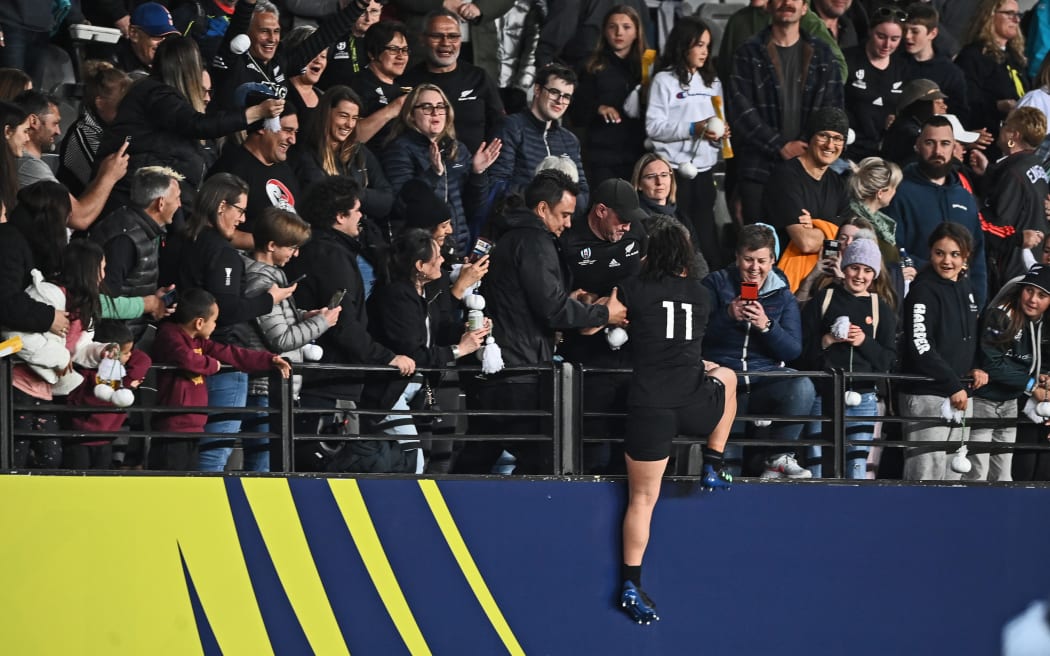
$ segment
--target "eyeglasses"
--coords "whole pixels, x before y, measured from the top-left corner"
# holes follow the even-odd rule
[[[872,12],[873,23],[877,22],[881,19],[887,19],[898,22],[903,23],[907,22],[907,13],[900,9],[892,7],[883,6],[875,9],[873,13]]]
[[[1009,20],[1013,22],[1018,22],[1021,20],[1022,14],[1021,12],[1015,11],[998,10],[994,12],[1005,17]]]
[[[841,135],[827,132],[820,132],[813,134],[814,138],[821,142],[837,144],[841,145],[845,143],[845,137]]]
[[[246,215],[246,207],[241,207],[235,204],[231,203],[227,203],[227,206],[235,209],[239,211],[240,216],[243,217]]]
[[[670,172],[663,172],[657,173],[646,174],[642,176],[642,179],[649,182],[653,182],[659,180],[665,181],[670,179],[671,175]]]
[[[390,45],[383,47],[383,50],[395,56],[399,55],[403,55],[407,56],[410,51],[409,47],[401,47]]]
[[[421,103],[413,106],[413,110],[421,110],[426,115],[442,115],[447,114],[449,107],[447,104],[441,103],[436,104],[430,103]]]
[[[571,93],[565,93],[555,88],[544,87],[543,90],[547,92],[552,100],[556,103],[563,101],[567,104],[571,103],[573,96]]]
[[[459,33],[446,33],[428,32],[424,35],[429,39],[437,41],[442,41],[446,40],[454,43],[460,41],[463,36]]]

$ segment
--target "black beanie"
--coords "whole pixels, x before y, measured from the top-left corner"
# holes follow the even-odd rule
[[[451,219],[452,213],[447,203],[434,194],[433,190],[423,181],[415,178],[408,181],[402,188],[398,195],[396,204],[395,213],[400,215],[407,228],[419,228],[431,230],[440,224]]]
[[[849,126],[848,117],[844,111],[836,107],[824,107],[817,110],[811,114],[807,123],[807,134],[811,139],[814,134],[825,131],[838,133],[844,137],[848,135]]]

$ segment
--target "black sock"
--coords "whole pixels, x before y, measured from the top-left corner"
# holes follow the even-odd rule
[[[625,564],[621,566],[621,577],[623,581],[631,581],[636,587],[641,588],[641,565],[635,566],[631,566]]]
[[[723,453],[715,450],[708,446],[703,446],[702,449],[703,462],[707,465],[711,465],[716,470],[723,466]]]

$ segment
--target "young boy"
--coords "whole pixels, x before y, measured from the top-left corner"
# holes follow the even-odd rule
[[[969,115],[969,109],[966,90],[967,86],[963,73],[946,54],[940,54],[935,51],[934,43],[938,36],[939,12],[929,4],[922,2],[917,2],[908,6],[902,46],[907,54],[906,59],[910,66],[910,74],[906,79],[928,79],[934,81],[942,92],[947,95],[948,113],[952,113],[965,123]]]
[[[72,415],[70,421],[73,430],[94,433],[106,434],[104,438],[88,438],[83,441],[68,441],[63,450],[63,467],[71,469],[110,469],[112,465],[112,441],[129,415],[125,412],[96,412]],[[147,354],[133,348],[133,335],[125,323],[117,320],[104,320],[99,323],[92,339],[97,343],[110,345],[105,355],[118,358],[125,369],[125,375],[122,381],[123,386],[133,390],[137,389],[145,378],[152,362]],[[81,369],[85,381],[68,396],[67,405],[75,406],[113,408],[114,403],[97,398],[94,391],[97,383],[97,369]]]
[[[210,337],[216,326],[219,310],[214,298],[208,291],[193,289],[181,293],[177,307],[170,321],[163,323],[157,332],[152,353],[158,364],[174,365],[179,369],[160,371],[158,377],[158,405],[173,407],[208,406],[208,393],[204,377],[217,373],[223,363],[249,373],[260,373],[275,367],[285,379],[291,374],[290,364],[281,357],[265,351],[252,350],[211,341]],[[150,468],[166,470],[197,470],[198,443],[196,438],[154,438],[150,455]],[[165,432],[202,433],[209,415],[203,413],[162,414],[153,420],[153,430]]]

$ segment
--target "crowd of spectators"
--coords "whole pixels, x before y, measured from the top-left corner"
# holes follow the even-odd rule
[[[0,330],[23,337],[24,350],[15,357],[13,399],[23,408],[65,402],[74,412],[18,411],[16,467],[268,471],[278,450],[265,437],[272,373],[292,378],[298,434],[367,437],[304,442],[294,455],[298,469],[381,472],[546,473],[552,468],[548,446],[512,438],[547,430],[540,412],[552,410],[549,377],[519,370],[562,361],[593,368],[625,368],[631,361],[631,321],[618,289],[639,275],[648,244],[641,216],[669,216],[687,229],[711,311],[702,340],[702,358],[738,374],[738,414],[775,418],[734,423],[724,462],[731,473],[774,478],[822,477],[833,453],[792,443],[829,435],[829,424],[810,420],[840,405],[828,380],[797,371],[847,371],[847,477],[1050,481],[1047,452],[988,450],[990,442],[1047,444],[1050,429],[1050,339],[1041,329],[1050,298],[1049,69],[1046,1],[1024,14],[1015,0],[910,3],[860,0],[753,0],[718,29],[695,16],[679,16],[669,33],[658,36],[645,1],[595,0],[587,3],[243,0],[73,2],[67,14],[30,0],[0,3]],[[585,437],[583,468],[591,472],[621,472],[624,423],[608,416],[628,408],[630,375],[594,373],[584,381]],[[75,95],[44,90],[37,48],[66,47],[80,69]],[[403,414],[461,400],[471,410],[506,412],[466,417],[466,432],[496,439],[455,444],[439,438],[455,420]],[[69,26],[84,23],[116,29],[116,42],[69,48]],[[144,426],[140,414],[113,411],[116,389],[168,408]],[[896,460],[862,444],[876,437],[916,442]],[[388,372],[294,370],[307,362],[389,368]],[[157,433],[150,441],[120,438],[127,427]],[[78,438],[30,437],[57,428],[78,430]],[[754,437],[776,446],[740,449],[732,439]],[[227,410],[212,414],[178,410],[204,404]],[[486,375],[456,372],[485,360]],[[923,376],[887,384],[890,372]],[[878,414],[905,417],[904,423],[877,422]],[[230,460],[239,443],[244,464]]]

